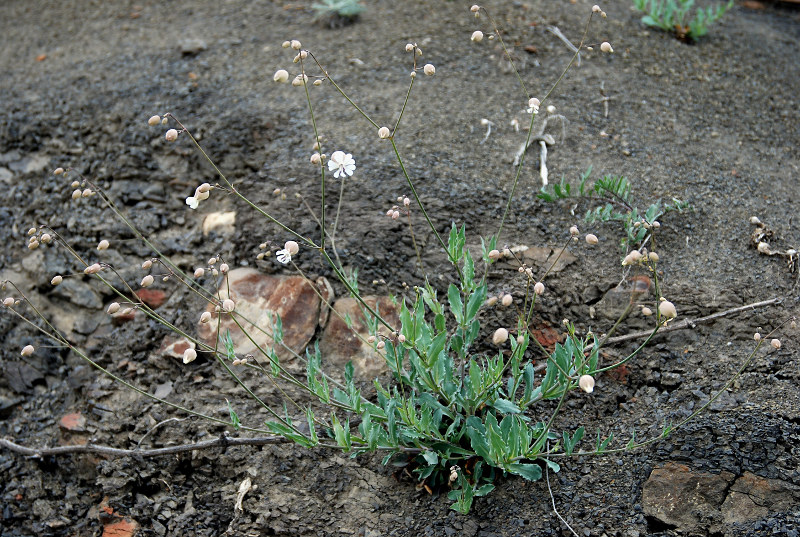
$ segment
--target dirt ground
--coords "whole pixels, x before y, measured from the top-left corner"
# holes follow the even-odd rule
[[[274,70],[295,67],[280,42],[298,38],[369,114],[385,125],[395,122],[407,90],[411,66],[405,43],[418,42],[437,75],[417,78],[397,139],[408,170],[440,231],[465,222],[472,245],[496,231],[514,174],[511,159],[526,135],[509,126],[513,118],[526,125],[526,100],[496,41],[469,42],[473,30],[490,31],[486,20],[472,17],[465,1],[373,1],[356,23],[333,29],[315,22],[309,1],[37,2],[6,0],[0,19],[0,176],[5,194],[0,201],[0,273],[42,301],[43,312],[72,326],[70,338],[118,376],[181,404],[225,418],[227,398],[240,405],[242,420],[258,424],[263,417],[214,363],[202,358],[188,366],[156,352],[166,332],[143,318],[113,327],[103,310],[112,297],[87,287],[50,288],[51,275],[76,269],[63,249],[27,250],[25,233],[32,225],[49,224],[82,252],[91,252],[98,240],[111,237],[118,266],[132,282],[149,252],[93,198],[75,203],[68,182],[49,173],[57,166],[72,166],[103,186],[140,228],[187,268],[221,252],[232,266],[257,266],[269,274],[284,271],[274,260],[255,261],[259,243],[287,238],[232,198],[217,193],[195,212],[183,203],[199,182],[216,180],[213,171],[183,138],[169,145],[161,128],[146,128],[147,117],[170,111],[189,127],[238,189],[303,233],[313,234],[318,226],[294,196],[300,192],[312,207],[319,207],[319,178],[308,161],[314,138],[302,89],[272,83]],[[599,377],[593,396],[570,398],[558,427],[586,426],[587,436],[650,437],[702,404],[738,369],[754,346],[753,336],[798,313],[798,278],[784,258],[759,254],[751,241],[753,215],[776,233],[770,244],[783,250],[800,246],[797,216],[800,166],[800,13],[771,3],[738,5],[695,46],[643,27],[628,1],[604,3],[608,18],[592,24],[587,42],[611,41],[615,53],[585,52],[549,100],[567,120],[564,138],[548,150],[550,177],[575,179],[591,165],[594,177],[626,175],[641,206],[673,197],[689,201],[693,210],[664,216],[658,240],[663,290],[685,319],[777,297],[783,303],[658,336],[623,375]],[[465,517],[381,464],[379,455],[350,459],[334,451],[268,446],[219,449],[154,459],[65,456],[34,459],[0,449],[0,535],[111,535],[116,514],[138,524],[138,535],[569,535],[554,513],[546,483],[507,477]],[[737,524],[705,512],[691,528],[668,523],[646,513],[642,490],[653,470],[674,461],[697,473],[743,476],[748,472],[796,491],[800,484],[800,400],[797,332],[783,332],[781,350],[763,350],[728,393],[686,428],[648,448],[623,455],[569,460],[550,481],[556,507],[579,535],[798,535],[799,505],[771,509]],[[5,313],[0,317],[0,436],[33,447],[81,441],[132,449],[155,424],[179,414],[128,391]],[[320,129],[330,148],[352,152],[359,166],[344,192],[338,243],[344,264],[358,269],[366,292],[393,293],[421,282],[406,226],[385,216],[397,196],[409,193],[390,148],[328,83],[309,89]],[[584,224],[585,203],[538,201],[537,155],[531,151],[501,243],[558,247],[572,224],[600,236],[600,248],[573,247],[574,262],[550,278],[539,320],[556,327],[567,317],[583,329],[608,330],[606,296],[622,278],[619,224]],[[491,1],[485,5],[497,19],[532,96],[543,96],[568,62],[571,52],[546,27],[555,26],[575,43],[580,39],[592,1]],[[141,447],[158,447],[219,437],[225,427],[185,418],[148,433]],[[434,284],[446,289],[447,265],[417,213],[413,222]],[[189,331],[203,306],[182,292],[173,292],[159,311]],[[200,226],[205,212],[237,211],[235,232],[204,237]],[[521,292],[513,272],[491,274],[490,292]],[[313,252],[301,252],[298,266],[312,275],[330,275]],[[256,486],[235,511],[236,490],[246,477]],[[70,433],[58,421],[77,412],[86,420]],[[622,331],[643,330],[646,321],[634,315]],[[335,211],[338,183],[328,193],[330,215]],[[611,348],[622,355],[637,345],[631,340]],[[24,360],[18,350],[31,342],[38,350]],[[266,383],[257,392],[276,403],[277,396]],[[482,117],[495,123],[486,142]],[[502,321],[505,313],[492,310],[486,318]]]

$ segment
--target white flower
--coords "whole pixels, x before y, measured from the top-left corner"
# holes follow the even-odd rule
[[[279,262],[285,265],[291,261],[292,255],[289,250],[285,249],[276,251],[276,257]]]
[[[539,109],[540,103],[539,99],[535,98],[531,98],[528,104],[529,108],[527,110],[528,113],[534,113],[534,114],[538,113]]]
[[[197,198],[193,196],[191,197],[187,197],[185,201],[188,206],[192,209],[197,209],[199,204],[199,202]]]
[[[334,172],[334,178],[340,178],[345,176],[351,176],[356,167],[352,154],[347,153],[347,154],[342,151],[335,151],[331,156],[328,162],[329,170]]]

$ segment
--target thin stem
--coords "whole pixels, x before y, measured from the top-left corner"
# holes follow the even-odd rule
[[[591,13],[585,27],[583,35],[575,53],[559,77],[550,89],[540,101],[540,106],[543,106],[545,102],[550,96],[555,89],[561,82],[578,57],[587,37],[592,16]],[[496,237],[499,239],[501,235],[505,221],[510,211],[511,205],[516,191],[523,166],[526,152],[522,152],[517,170],[512,187]],[[535,118],[537,114],[533,112],[526,140],[525,148],[529,146],[533,131],[533,126]]]

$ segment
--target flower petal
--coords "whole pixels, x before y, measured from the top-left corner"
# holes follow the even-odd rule
[[[197,209],[199,202],[196,197],[187,197],[185,201],[188,206],[192,209]]]

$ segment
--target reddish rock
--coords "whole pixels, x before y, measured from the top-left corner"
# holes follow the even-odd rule
[[[719,510],[725,499],[728,488],[734,480],[734,475],[724,471],[718,474],[691,471],[687,466],[673,462],[668,462],[663,467],[654,469],[643,488],[642,505],[646,516],[652,517],[681,531],[697,531],[699,523],[719,518]]]
[[[362,311],[357,300],[347,297],[336,301],[320,341],[320,350],[322,354],[323,364],[328,372],[332,373],[331,368],[342,370],[348,361],[352,361],[357,374],[363,379],[370,380],[387,370],[384,358],[374,350],[372,346],[364,341],[369,337],[368,329],[363,320]],[[371,308],[376,309],[389,325],[399,329],[400,325],[397,306],[387,297],[365,296],[364,300]],[[381,325],[378,332],[388,336],[388,329]],[[352,322],[351,327],[343,320],[349,316]]]
[[[103,526],[103,530],[102,537],[133,537],[136,533],[139,527],[137,522],[121,516],[112,509],[108,504],[108,499],[106,496],[98,507],[96,512],[99,519]]]
[[[139,288],[135,293],[139,299],[151,308],[155,309],[161,306],[166,301],[167,295],[164,290],[148,288]]]
[[[79,413],[71,413],[63,416],[59,421],[59,425],[63,430],[76,433],[85,432],[86,418]]]
[[[315,333],[320,314],[320,300],[315,287],[300,276],[282,276],[268,275],[251,268],[238,268],[228,272],[228,283],[223,281],[218,292],[222,300],[229,298],[228,289],[235,304],[234,314],[253,340],[263,349],[268,350],[273,347],[271,316],[279,315],[282,320],[284,345],[275,345],[275,350],[281,360],[290,360],[296,353],[301,354]],[[236,353],[240,355],[253,354],[259,360],[263,356],[228,314],[223,314],[219,333],[224,335],[229,329]],[[197,324],[199,337],[212,346],[217,333],[217,317],[212,304],[206,309],[213,314],[210,322]]]
[[[158,351],[159,355],[182,359],[186,349],[190,348],[194,349],[196,347],[195,343],[184,337],[173,335],[167,335],[163,339]]]
[[[771,512],[783,512],[788,511],[800,504],[800,488],[780,480],[763,478],[746,471],[743,476],[739,477],[731,487],[729,493],[722,506],[723,519],[726,524],[745,523],[764,518]]]

